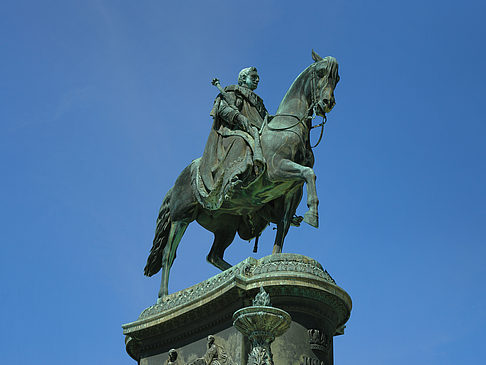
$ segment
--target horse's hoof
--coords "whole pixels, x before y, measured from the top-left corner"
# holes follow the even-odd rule
[[[318,228],[319,224],[318,219],[318,214],[315,214],[308,211],[304,214],[304,218],[303,221],[308,224],[316,228]]]
[[[164,299],[167,295],[168,297],[168,290],[164,290],[159,292],[157,300],[157,304],[160,304],[164,302]]]
[[[291,225],[296,227],[300,227],[300,225],[304,218],[301,216],[294,216],[291,220]]]

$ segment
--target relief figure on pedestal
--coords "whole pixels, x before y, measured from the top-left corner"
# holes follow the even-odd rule
[[[188,363],[187,365],[233,365],[233,362],[222,346],[215,344],[215,338],[213,335],[209,335],[207,339],[207,348],[206,352],[203,357],[198,358],[193,361]]]
[[[169,349],[168,358],[166,364],[167,365],[179,365],[177,361],[178,355],[177,351],[175,349],[171,349],[170,351]]]

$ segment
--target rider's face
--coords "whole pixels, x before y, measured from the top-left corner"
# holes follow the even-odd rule
[[[256,71],[251,71],[247,76],[245,82],[245,86],[252,90],[254,90],[257,88],[259,81],[259,77]]]

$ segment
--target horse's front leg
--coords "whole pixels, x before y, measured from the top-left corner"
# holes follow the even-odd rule
[[[316,176],[312,168],[298,164],[288,159],[284,159],[278,164],[278,168],[271,172],[271,178],[278,180],[291,180],[302,181],[306,183],[307,197],[307,205],[309,209],[304,216],[304,221],[310,225],[317,228],[318,226],[318,207],[319,201],[317,196],[316,183]]]

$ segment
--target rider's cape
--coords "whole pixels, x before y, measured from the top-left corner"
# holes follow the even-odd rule
[[[258,177],[253,168],[256,163],[264,164],[259,137],[259,132],[268,113],[261,98],[251,90],[237,85],[232,85],[225,88],[226,98],[219,94],[215,101],[210,114],[214,118],[212,126],[203,155],[200,159],[195,160],[192,165],[193,189],[198,202],[206,209],[215,210],[219,209],[223,203],[231,197],[237,188],[246,186]],[[238,128],[236,121],[238,112],[242,114],[252,123],[251,131],[246,132]]]

